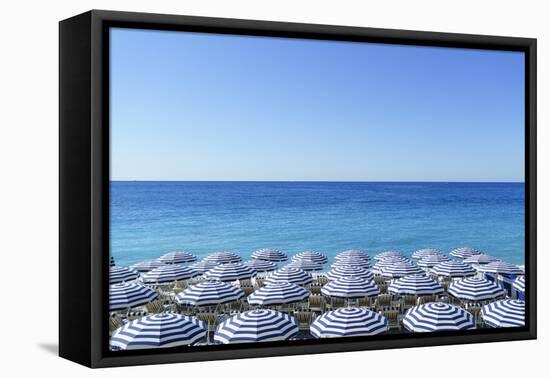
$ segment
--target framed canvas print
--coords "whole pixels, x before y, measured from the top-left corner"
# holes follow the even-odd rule
[[[92,11],[60,22],[60,356],[91,367],[145,364],[528,339],[536,338],[536,40],[532,39],[102,11]]]

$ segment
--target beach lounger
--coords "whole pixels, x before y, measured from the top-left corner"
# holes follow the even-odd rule
[[[312,295],[309,297],[308,304],[308,308],[312,311],[324,313],[326,305],[324,297],[320,295]]]

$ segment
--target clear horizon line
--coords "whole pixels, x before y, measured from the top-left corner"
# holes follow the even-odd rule
[[[109,182],[217,182],[221,183],[228,182],[226,183],[243,182],[251,182],[255,183],[260,182],[289,183],[310,183],[314,182],[323,183],[518,183],[516,184],[525,183],[525,180],[521,181],[508,180],[488,181],[457,180],[190,180],[168,179],[156,179],[150,180],[132,179],[116,180],[110,179]]]

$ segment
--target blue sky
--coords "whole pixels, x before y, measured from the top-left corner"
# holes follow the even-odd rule
[[[111,179],[117,180],[290,180],[361,181],[524,181],[524,164],[524,58],[522,53],[325,41],[120,29],[113,29],[111,33]]]

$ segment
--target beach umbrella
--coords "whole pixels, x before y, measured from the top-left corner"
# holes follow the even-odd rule
[[[408,331],[413,332],[430,332],[460,330],[467,330],[475,328],[475,321],[473,315],[461,308],[456,306],[440,302],[433,302],[413,307],[408,310],[403,319],[403,324]]]
[[[267,260],[251,259],[251,260],[244,262],[244,265],[254,269],[258,272],[268,272],[273,271],[277,269],[277,266],[272,262]]]
[[[335,256],[335,260],[337,261],[341,259],[352,258],[356,258],[363,259],[369,261],[370,257],[365,251],[352,249],[353,250],[347,250],[339,253]]]
[[[424,275],[410,275],[394,280],[388,287],[388,293],[396,295],[434,295],[443,293],[444,289],[440,283]]]
[[[475,249],[468,247],[463,247],[455,249],[454,250],[450,252],[450,256],[458,258],[465,259],[471,257],[475,255],[479,255],[482,253],[481,252]]]
[[[328,259],[325,255],[318,252],[312,251],[307,251],[305,252],[301,252],[293,256],[292,257],[292,261],[302,260],[302,259],[316,262],[320,264],[325,264],[328,260]]]
[[[430,255],[432,256],[427,256],[423,258],[418,261],[418,266],[424,268],[430,268],[442,262],[445,262],[450,260],[447,256],[443,255]]]
[[[386,318],[378,313],[365,309],[347,307],[327,312],[317,317],[312,323],[310,327],[310,331],[313,336],[317,338],[343,337],[358,336],[365,336],[381,334],[388,330],[388,322]]]
[[[354,266],[344,265],[342,266],[333,266],[329,272],[328,271],[326,275],[329,280],[334,280],[346,277],[355,277],[370,280],[374,279],[374,274],[368,270],[360,267]]]
[[[139,276],[139,272],[133,269],[127,267],[117,266],[112,266],[109,271],[109,283],[112,284],[123,282],[131,281],[137,279]]]
[[[375,274],[381,274],[381,270],[385,267],[388,267],[394,265],[392,264],[401,263],[411,263],[411,262],[408,258],[401,256],[390,256],[383,259],[377,261],[377,263],[373,266],[372,271]]]
[[[512,286],[518,291],[525,293],[525,276],[523,275],[519,276],[514,280],[514,281]]]
[[[113,267],[117,264],[115,264],[115,260],[113,256],[111,254],[110,258],[110,262],[109,266],[112,267]]]
[[[404,257],[401,253],[394,251],[385,251],[387,252],[382,252],[380,253],[373,257],[377,261],[392,257],[400,257],[404,258]]]
[[[269,284],[253,292],[247,299],[248,303],[253,306],[260,306],[281,305],[305,301],[310,296],[310,292],[298,285],[287,282],[279,282],[277,283]]]
[[[287,340],[296,335],[299,330],[296,320],[288,314],[268,309],[258,309],[237,314],[221,323],[217,328],[214,337],[214,341],[224,344],[234,343],[278,341],[282,341]]]
[[[423,272],[421,268],[408,262],[400,262],[384,267],[380,270],[380,274],[384,277],[389,278],[398,278],[410,275],[422,274]]]
[[[498,262],[493,262],[477,267],[478,270],[485,273],[504,274],[519,275],[524,274],[523,270],[517,266],[512,264],[507,263],[502,261],[496,261]]]
[[[130,308],[144,305],[151,302],[157,298],[158,298],[158,294],[153,288],[131,283],[119,283],[117,284],[110,285],[109,290],[109,311],[125,310]]]
[[[520,300],[508,299],[502,300],[490,303],[482,307],[481,314],[483,319],[486,324],[493,328],[516,327],[521,327],[525,325],[525,302]]]
[[[189,287],[178,294],[175,299],[178,304],[188,305],[200,307],[205,306],[210,306],[229,303],[243,298],[245,294],[241,288],[223,282],[215,281],[206,281]]]
[[[230,252],[215,252],[217,253],[212,253],[208,255],[203,259],[204,261],[213,262],[220,264],[232,263],[241,261],[241,257],[238,255],[234,253]]]
[[[318,271],[323,270],[323,268],[322,264],[312,260],[300,259],[292,261],[290,263],[286,265],[287,268],[302,269],[300,270],[307,271]]]
[[[489,255],[483,254],[477,254],[466,258],[464,260],[465,263],[474,264],[480,264],[478,265],[484,264],[488,264],[488,263],[500,261],[498,258]]]
[[[164,266],[165,264],[158,260],[147,260],[133,265],[132,264],[131,268],[140,272],[147,272],[159,267]]]
[[[290,268],[282,268],[272,273],[267,277],[265,281],[265,285],[267,285],[278,282],[288,282],[303,286],[312,283],[312,276],[311,274],[300,269]]]
[[[179,264],[193,262],[197,260],[196,256],[186,252],[178,251],[173,251],[175,252],[170,252],[163,255],[159,258],[160,261],[166,264]]]
[[[443,262],[436,265],[431,269],[431,273],[432,273],[438,276],[447,277],[464,277],[476,275],[476,271],[470,265],[457,261],[446,261],[448,262]]]
[[[204,273],[213,268],[221,264],[214,261],[212,261],[202,260],[190,266],[193,269],[201,273]]]
[[[370,268],[370,261],[362,258],[354,257],[342,257],[334,262],[331,266],[332,267],[345,266],[352,266],[359,267],[367,269]]]
[[[214,280],[227,282],[252,278],[257,274],[256,270],[250,267],[240,263],[227,263],[225,264],[221,264],[209,270],[204,274],[204,278],[208,280]]]
[[[172,313],[161,313],[147,316],[131,321],[114,331],[110,339],[110,345],[113,350],[125,350],[155,348],[162,348],[188,345],[192,345],[205,339],[206,333],[206,328],[203,322],[195,318]]]
[[[259,249],[253,252],[251,256],[253,260],[254,259],[269,261],[274,262],[283,262],[288,260],[288,256],[281,251],[275,249],[267,248],[262,248],[264,249]]]
[[[448,293],[462,300],[478,302],[476,301],[482,301],[491,300],[504,295],[506,291],[494,282],[483,278],[476,278],[470,277],[451,282],[448,288]]]
[[[147,284],[153,284],[172,283],[177,281],[184,280],[200,275],[201,273],[189,267],[176,264],[171,264],[156,268],[148,272],[143,275],[143,282]]]
[[[439,255],[443,254],[438,250],[430,248],[424,248],[426,249],[421,249],[416,251],[412,254],[412,258],[417,259],[422,259],[429,256]]]
[[[356,298],[361,298],[369,296],[375,296],[380,294],[380,289],[373,281],[354,277],[346,277],[331,281],[321,288],[321,293],[325,296],[330,297],[351,299]]]

